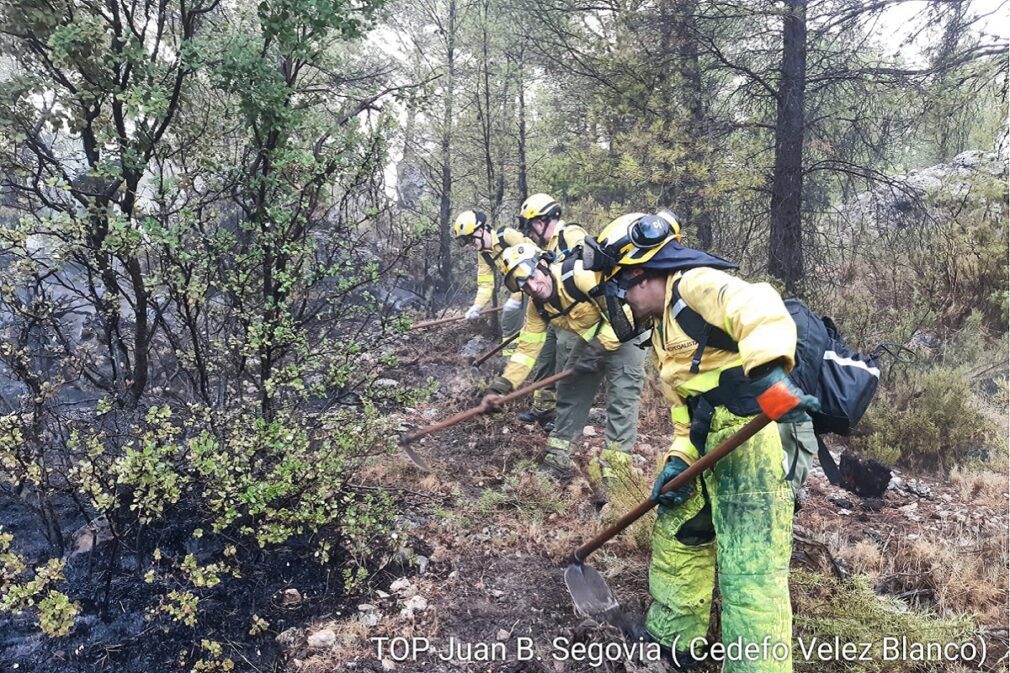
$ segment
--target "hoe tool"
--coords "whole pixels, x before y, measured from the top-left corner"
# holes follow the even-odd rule
[[[419,322],[412,325],[407,331],[409,331],[431,327],[465,319],[466,315],[462,315],[458,316],[454,316],[433,320]],[[497,313],[503,310],[503,307],[497,307],[485,310],[480,313],[481,316]]]
[[[611,623],[626,633],[631,633],[628,620],[621,611],[618,600],[600,573],[584,563],[587,557],[654,507],[658,502],[650,498],[642,502],[598,535],[577,548],[570,557],[570,563],[564,573],[564,580],[578,612],[584,616]],[[761,413],[714,449],[708,452],[679,475],[666,483],[662,489],[663,494],[690,482],[697,476],[752,437],[771,421],[765,414]]]
[[[484,354],[476,358],[472,363],[473,367],[478,368],[491,357],[500,352],[507,346],[517,339],[521,331],[518,331],[506,338],[498,345]]]
[[[408,457],[421,469],[430,470],[427,464],[410,448],[409,444],[424,436],[449,428],[461,422],[486,413],[494,408],[526,396],[539,389],[547,387],[573,374],[575,370],[568,369],[535,382],[505,395],[498,396],[493,404],[483,400],[479,405],[458,413],[442,421],[419,429],[400,438],[398,442]]]

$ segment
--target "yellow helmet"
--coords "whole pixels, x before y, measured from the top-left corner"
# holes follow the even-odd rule
[[[510,292],[519,292],[533,274],[544,257],[542,251],[535,244],[525,242],[506,248],[501,255],[501,268],[504,277],[503,282]]]
[[[643,213],[632,213],[620,216],[607,225],[595,239],[587,239],[583,252],[583,259],[585,268],[611,275],[623,267],[644,264],[659,252],[668,241],[680,241],[681,237],[679,222],[674,214],[667,210],[661,210],[655,215]]]
[[[543,192],[529,196],[521,205],[518,218],[521,229],[526,229],[530,221],[535,219],[544,218],[550,220],[561,217],[561,207],[553,198]]]
[[[467,210],[458,215],[452,226],[453,235],[462,244],[466,244],[469,238],[473,236],[478,229],[487,226],[487,219],[485,214],[479,211]]]

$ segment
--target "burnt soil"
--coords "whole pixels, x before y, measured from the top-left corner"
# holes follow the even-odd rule
[[[603,427],[598,412],[589,417],[595,431],[579,448],[580,474],[565,489],[539,480],[533,471],[545,448],[545,432],[515,419],[524,406],[518,404],[498,415],[481,417],[418,441],[413,448],[433,469],[422,472],[401,453],[377,462],[363,475],[371,483],[392,493],[398,513],[396,552],[377,561],[366,587],[352,597],[320,590],[334,582],[333,570],[290,563],[284,557],[265,559],[258,572],[208,603],[216,638],[225,643],[238,671],[502,671],[664,671],[664,664],[634,656],[616,661],[560,660],[553,641],[562,638],[568,653],[578,653],[572,644],[622,644],[619,631],[576,615],[562,578],[569,552],[599,529],[602,514],[594,504],[588,468],[602,446]],[[887,548],[908,537],[971,528],[981,534],[1007,528],[1007,512],[960,503],[956,489],[936,480],[897,473],[899,485],[888,489],[881,498],[865,499],[834,486],[815,468],[807,484],[808,497],[797,516],[794,567],[833,576],[848,571],[820,540],[832,537],[846,544],[869,539]],[[81,623],[70,637],[47,643],[34,636],[28,618],[0,621],[0,670],[41,671],[48,673],[145,672],[168,670],[181,645],[175,631],[157,632],[134,607],[148,598],[136,581],[120,588],[111,622],[99,620],[94,568],[104,562],[102,544],[68,566],[68,593],[85,608]],[[436,380],[439,390],[425,403],[395,411],[402,432],[424,426],[470,406],[481,381],[501,370],[503,359],[491,359],[478,373],[461,353],[479,353],[495,344],[488,334],[475,339],[451,325],[403,345],[399,365],[381,375],[405,386]],[[590,563],[605,575],[629,615],[640,616],[648,604],[647,547],[625,534],[595,554]],[[647,385],[636,455],[646,474],[668,440],[668,416],[656,385]],[[982,670],[1005,670],[1006,624],[984,625],[991,650]],[[909,589],[892,577],[878,592],[906,596],[909,603],[928,606],[929,594]],[[403,643],[379,653],[380,638],[427,639],[429,650],[406,656]],[[249,615],[255,613],[271,622],[267,633],[248,636]],[[532,659],[520,661],[515,654],[522,638],[534,648]],[[290,606],[279,600],[285,590],[297,589],[302,600]],[[7,529],[17,525],[9,507],[0,511]],[[458,649],[454,659],[442,660],[453,641]]]

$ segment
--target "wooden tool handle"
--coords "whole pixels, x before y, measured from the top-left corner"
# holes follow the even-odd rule
[[[460,316],[455,316],[433,320],[420,322],[412,325],[407,331],[431,327],[465,319],[465,315]],[[502,311],[504,307],[495,307],[481,312],[480,315],[488,315]]]
[[[408,444],[422,437],[448,428],[461,422],[485,413],[493,407],[485,401],[479,405],[456,414],[442,421],[422,428],[401,438],[399,444]],[[574,370],[568,369],[530,384],[505,395],[499,396],[494,405],[499,406],[523,397],[539,389],[547,387],[573,374]]]
[[[669,481],[663,487],[661,492],[666,493],[692,481],[695,477],[755,435],[772,420],[761,412],[739,430],[714,449],[708,452],[680,474]],[[575,550],[572,555],[572,562],[582,564],[587,557],[654,507],[658,503],[651,498],[641,502],[632,510],[611,525],[601,533]]]
[[[505,339],[496,347],[474,360],[472,364],[474,367],[478,367],[490,358],[504,349],[508,345],[518,338],[518,337],[521,332],[521,329]]]

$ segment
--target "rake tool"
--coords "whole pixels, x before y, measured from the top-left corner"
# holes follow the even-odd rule
[[[522,330],[520,330],[505,339],[498,345],[489,351],[475,359],[472,363],[473,367],[478,368],[490,358],[503,350],[507,346],[517,339]]]
[[[413,324],[407,331],[412,331],[417,329],[421,329],[458,321],[463,320],[467,317],[464,315],[454,316],[433,320],[425,321]],[[479,315],[483,316],[501,312],[505,307],[501,306],[482,311]]]
[[[492,404],[485,399],[479,405],[458,413],[442,421],[421,428],[400,438],[398,443],[412,462],[422,469],[430,472],[430,467],[410,448],[409,444],[427,435],[444,430],[464,421],[486,413],[494,408],[526,396],[539,389],[547,387],[575,373],[571,368],[540,380],[507,394],[498,396]]]
[[[598,535],[574,550],[570,558],[570,563],[564,573],[564,581],[578,612],[584,616],[611,623],[628,634],[630,626],[627,617],[622,613],[618,600],[600,573],[584,563],[588,556],[640,518],[658,503],[651,498],[640,503]],[[772,420],[762,413],[752,419],[738,431],[702,457],[680,474],[666,483],[661,492],[666,493],[692,481],[696,477],[756,434]]]

